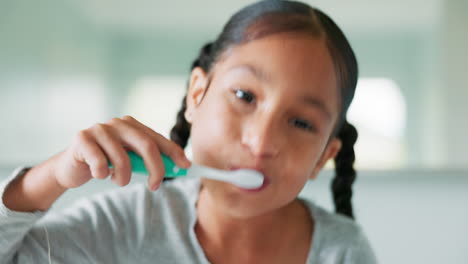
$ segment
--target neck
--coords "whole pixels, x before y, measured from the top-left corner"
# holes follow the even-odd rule
[[[205,251],[227,254],[234,251],[238,257],[239,253],[247,258],[256,255],[262,254],[271,255],[271,252],[276,252],[281,249],[285,249],[289,248],[293,245],[302,242],[309,245],[313,227],[310,218],[308,211],[303,204],[296,200],[290,203],[285,206],[264,214],[248,218],[241,218],[230,216],[217,207],[207,191],[202,187],[197,205],[198,217],[195,229],[197,236]]]

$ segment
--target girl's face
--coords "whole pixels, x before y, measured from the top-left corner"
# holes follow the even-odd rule
[[[244,218],[259,215],[283,207],[295,199],[308,179],[314,178],[329,158],[335,156],[341,146],[339,140],[330,138],[339,114],[339,95],[333,63],[324,41],[301,34],[283,33],[269,36],[228,49],[217,62],[210,73],[211,81],[207,90],[208,76],[199,68],[194,69],[191,76],[187,104],[186,118],[192,124],[191,139],[194,162],[217,168],[229,170],[244,168],[252,168],[262,172],[265,176],[266,185],[256,191],[248,191],[227,183],[203,179],[203,186],[218,208],[233,216]]]

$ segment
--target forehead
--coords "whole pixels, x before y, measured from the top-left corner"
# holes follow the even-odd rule
[[[322,38],[317,38],[303,34],[285,33],[281,33],[272,35],[243,44],[232,47],[225,51],[214,67],[213,72],[217,75],[231,75],[236,74],[240,76],[250,76],[257,81],[261,82],[270,86],[274,89],[286,91],[291,95],[313,97],[323,101],[336,113],[339,108],[339,94],[337,84],[336,74],[333,62],[325,42]]]

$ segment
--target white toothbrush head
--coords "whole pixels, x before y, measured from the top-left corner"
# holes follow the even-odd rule
[[[187,171],[187,176],[198,176],[210,179],[222,181],[231,183],[241,188],[250,189],[254,189],[258,188],[262,186],[264,181],[264,177],[262,173],[252,169],[239,169],[230,171],[211,168],[196,164],[192,164],[192,165]]]
[[[230,174],[229,181],[239,187],[249,189],[254,189],[258,188],[262,186],[264,181],[264,177],[263,174],[255,170],[249,169],[237,169],[239,170],[230,171],[229,174]]]

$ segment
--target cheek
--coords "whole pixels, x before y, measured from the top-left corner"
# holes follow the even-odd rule
[[[225,164],[224,163],[231,155],[228,153],[232,153],[232,146],[239,135],[238,126],[235,125],[235,121],[226,106],[219,101],[221,100],[210,101],[210,98],[207,93],[206,101],[202,102],[198,107],[192,123],[191,134],[191,143],[193,154],[193,160],[198,163],[213,166],[211,167],[223,168]]]
[[[288,155],[283,157],[283,162],[284,160],[281,176],[282,176],[281,183],[289,186],[289,188],[293,189],[298,192],[302,189],[304,185],[313,173],[314,170],[321,156],[322,152],[322,148],[321,144],[316,144],[318,145],[297,146],[293,149],[289,149]]]
[[[317,160],[313,158],[314,159],[305,159],[305,155],[301,157],[295,158],[290,159],[285,166],[285,171],[288,172],[284,174],[285,176],[284,182],[291,183],[291,184],[295,183],[302,184],[308,179],[312,172]]]

